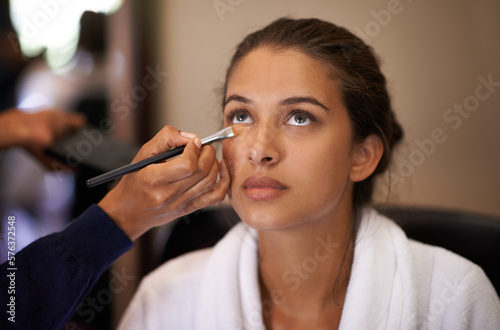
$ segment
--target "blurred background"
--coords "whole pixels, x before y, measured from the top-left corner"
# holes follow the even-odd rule
[[[379,182],[376,199],[380,203],[450,209],[500,217],[500,2],[493,0],[440,1],[408,0],[333,1],[329,0],[193,0],[112,1],[107,9],[94,8],[71,20],[76,27],[77,40],[69,38],[73,46],[53,51],[60,55],[62,49],[68,51],[69,62],[63,57],[48,58],[47,53],[28,57],[21,55],[19,39],[9,12],[9,1],[0,0],[0,109],[18,106],[29,112],[52,106],[85,113],[95,127],[111,121],[113,128],[105,133],[127,144],[142,145],[166,124],[204,136],[220,128],[222,124],[221,89],[227,66],[237,43],[247,34],[282,16],[322,18],[348,28],[373,47],[381,59],[383,71],[387,77],[396,115],[405,130],[405,137],[395,156],[395,162],[389,174]],[[0,210],[4,221],[6,213],[18,215],[19,234],[26,244],[42,235],[59,230],[75,216],[106,193],[107,187],[89,190],[83,184],[89,178],[58,171],[49,172],[21,150],[10,150],[0,154]],[[133,276],[112,299],[104,299],[112,271],[106,275],[91,295],[101,302],[99,308],[83,305],[68,328],[75,324],[84,329],[113,328],[143,275],[151,269],[151,236],[145,236],[135,248],[115,263],[115,270]],[[17,21],[22,26],[45,31],[44,19],[55,20],[64,13],[64,5],[55,0],[42,2],[51,6],[36,7]]]

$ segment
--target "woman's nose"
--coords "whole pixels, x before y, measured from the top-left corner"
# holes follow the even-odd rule
[[[277,147],[278,141],[278,135],[270,127],[258,125],[257,127],[250,129],[248,151],[247,149],[248,157],[248,161],[257,165],[273,165],[279,162],[280,154]]]

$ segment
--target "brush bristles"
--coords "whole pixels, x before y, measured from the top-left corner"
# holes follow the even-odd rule
[[[235,137],[243,133],[246,128],[245,126],[237,124],[238,125],[231,125],[232,130]]]

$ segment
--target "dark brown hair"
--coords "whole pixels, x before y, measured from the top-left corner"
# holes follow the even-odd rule
[[[376,169],[372,175],[363,181],[354,183],[353,206],[355,210],[371,201],[375,176],[385,171],[390,163],[393,148],[402,137],[402,129],[395,119],[386,85],[386,80],[380,69],[379,62],[370,46],[366,45],[362,40],[344,28],[335,25],[318,19],[298,19],[280,18],[262,29],[250,34],[238,45],[227,72],[224,88],[224,101],[226,97],[228,80],[234,68],[244,57],[257,48],[267,47],[275,51],[296,50],[308,56],[321,62],[338,87],[342,101],[347,110],[352,128],[353,142],[360,142],[373,133],[380,137],[383,143],[384,149],[383,155]]]

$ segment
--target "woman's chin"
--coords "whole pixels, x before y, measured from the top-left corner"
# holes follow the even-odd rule
[[[234,193],[230,200],[233,208],[241,219],[247,226],[256,230],[267,231],[279,231],[294,227],[305,221],[301,214],[297,214],[297,210],[289,206],[290,202],[286,200],[282,199],[267,201],[254,201],[247,198],[235,198]]]
[[[282,215],[279,217],[274,217],[268,213],[262,212],[253,212],[250,214],[246,214],[243,212],[238,213],[238,211],[236,211],[239,215],[241,220],[249,227],[256,230],[261,231],[282,231],[298,225],[298,224],[290,221],[290,219],[284,219]]]

